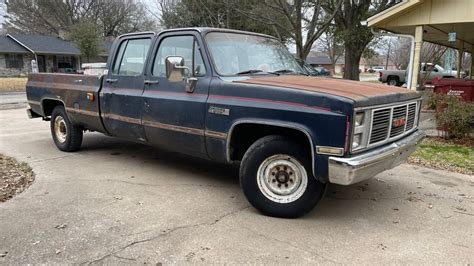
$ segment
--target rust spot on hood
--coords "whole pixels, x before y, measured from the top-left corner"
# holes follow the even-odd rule
[[[372,97],[383,96],[393,94],[413,94],[413,92],[409,90],[392,86],[355,81],[341,79],[313,77],[290,75],[284,75],[286,76],[258,77],[254,77],[244,80],[235,81],[233,82],[260,85],[264,85],[288,88],[330,94],[351,99],[355,101]]]

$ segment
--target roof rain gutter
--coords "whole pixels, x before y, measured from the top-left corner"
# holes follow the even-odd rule
[[[407,88],[411,90],[412,81],[413,77],[413,62],[415,46],[415,37],[411,35],[403,34],[399,34],[388,32],[380,33],[382,32],[376,32],[371,26],[371,32],[375,35],[379,36],[398,37],[406,38],[410,39],[411,43],[410,54],[409,64],[408,64],[406,84]]]
[[[34,50],[33,50],[15,38],[11,35],[9,34],[5,35],[10,38],[16,42],[24,48],[31,52],[34,56],[35,57],[35,61],[38,62],[37,57],[37,55]]]

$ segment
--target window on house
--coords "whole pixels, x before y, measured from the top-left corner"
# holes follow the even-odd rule
[[[58,68],[72,68],[72,57],[70,56],[57,56],[57,62]]]
[[[23,55],[21,54],[6,54],[5,56],[6,68],[18,68],[20,69],[24,67],[23,62]]]

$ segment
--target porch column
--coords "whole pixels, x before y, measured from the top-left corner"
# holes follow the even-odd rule
[[[458,53],[457,67],[457,74],[456,78],[460,78],[463,57],[464,49],[464,43],[462,40],[460,43],[460,48],[459,46]]]
[[[470,69],[469,73],[471,81],[473,78],[474,80],[474,62],[473,64],[474,58],[474,45],[472,45],[471,48],[471,62]]]
[[[421,49],[423,41],[423,26],[420,25],[415,27],[415,43],[414,56],[412,60],[412,73],[411,90],[416,90],[418,82],[420,67]]]

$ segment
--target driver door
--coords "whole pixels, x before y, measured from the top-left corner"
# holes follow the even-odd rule
[[[185,32],[164,34],[159,37],[153,49],[152,59],[148,65],[143,96],[145,105],[142,118],[146,136],[150,143],[170,149],[197,156],[206,157],[205,140],[204,132],[205,126],[206,104],[211,77],[210,67],[204,57],[204,51],[202,41],[197,32]],[[186,92],[186,82],[184,77],[182,81],[174,82],[169,81],[166,74],[166,59],[170,56],[179,56],[184,58],[184,65],[190,69],[190,76],[198,78],[193,92]]]

